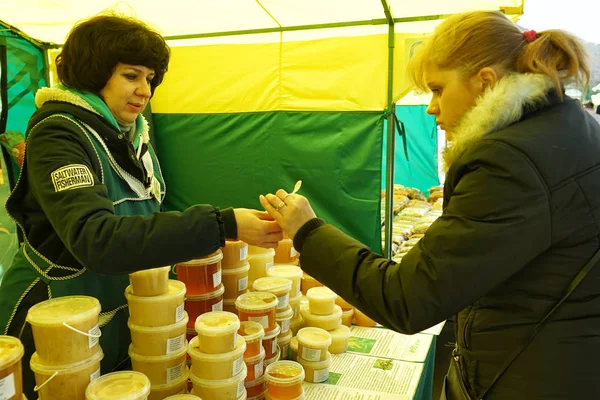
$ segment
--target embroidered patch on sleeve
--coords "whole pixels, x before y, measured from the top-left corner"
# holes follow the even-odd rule
[[[56,192],[94,185],[93,177],[89,169],[86,165],[78,164],[72,164],[59,168],[51,173],[52,182]]]

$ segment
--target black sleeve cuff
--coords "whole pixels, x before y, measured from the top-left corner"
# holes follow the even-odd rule
[[[317,228],[326,224],[325,221],[319,218],[313,218],[305,223],[297,232],[293,240],[293,245],[296,250],[301,253],[305,241],[311,232]]]
[[[228,208],[220,210],[224,226],[225,234],[225,239],[237,240],[238,235],[237,228],[237,224],[234,213],[233,208]]]

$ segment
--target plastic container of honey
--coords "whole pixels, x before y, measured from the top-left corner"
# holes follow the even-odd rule
[[[223,258],[221,262],[221,266],[222,270],[239,268],[243,266],[247,263],[248,253],[248,244],[242,241],[238,240],[237,241],[227,240],[224,247],[220,248],[223,254]]]
[[[169,278],[170,266],[154,268],[139,271],[129,274],[129,280],[133,295],[145,297],[161,295],[167,293],[169,288],[168,283]]]
[[[278,277],[287,278],[292,281],[292,288],[290,292],[290,298],[299,296],[301,293],[300,287],[301,287],[302,270],[298,266],[287,264],[276,264],[267,271],[267,276],[274,277]]]
[[[278,246],[275,250],[275,257],[274,259],[275,263],[291,264],[297,261],[299,255],[293,246],[293,240],[288,238],[284,238],[284,239],[280,241]]]
[[[186,291],[186,287],[184,283],[176,280],[169,280],[169,289],[167,293],[159,296],[147,297],[134,296],[131,292],[131,286],[126,287],[125,294],[129,306],[130,320],[131,324],[141,326],[152,327],[172,325],[181,321],[184,317],[184,302]]]
[[[221,285],[221,261],[224,257],[220,249],[216,252],[204,258],[200,258],[181,263],[175,265],[176,274],[178,279],[186,284],[188,296],[195,296],[213,292]]]
[[[297,335],[298,343],[298,357],[310,362],[326,361],[328,354],[328,349],[332,342],[331,334],[323,329],[311,327],[301,328]]]
[[[184,348],[186,341],[186,328],[189,318],[185,311],[184,316],[182,320],[174,324],[160,327],[147,327],[135,325],[128,321],[128,325],[131,334],[132,350],[137,354],[147,356],[160,356],[172,354],[177,352]]]
[[[314,362],[310,362],[305,360],[301,358],[298,358],[298,362],[303,366],[305,373],[305,381],[312,383],[319,383],[327,381],[329,375],[329,371],[331,364],[332,359],[329,353],[324,361]]]
[[[295,337],[297,333],[301,328],[305,327],[305,322],[301,315],[300,314],[297,318],[293,318],[290,322],[290,330]]]
[[[244,354],[245,358],[251,357],[259,355],[262,351],[262,341],[265,335],[264,328],[260,323],[251,321],[244,321],[240,323],[240,327],[237,334],[244,338],[246,345],[246,350]]]
[[[290,342],[290,346],[291,360],[296,361],[297,361],[298,347],[298,340],[296,336],[293,336]]]
[[[92,358],[99,350],[99,338],[101,334],[98,324],[99,315],[101,308],[99,301],[93,297],[85,296],[65,296],[47,300],[37,304],[30,308],[27,315],[27,320],[31,325],[35,345],[40,364],[47,366],[59,366],[72,365]]]
[[[134,371],[121,371],[106,374],[98,378],[88,385],[85,391],[85,400],[143,400],[147,399],[151,389],[151,385],[149,380],[144,374]]]
[[[276,307],[278,303],[278,299],[274,294],[266,292],[249,292],[238,297],[235,303],[241,321],[252,321],[259,322],[267,333],[275,329],[276,319]]]
[[[188,348],[188,352],[192,360],[191,374],[200,379],[217,380],[228,379],[239,374],[242,370],[243,366],[243,355],[246,349],[246,344],[243,338],[238,336],[236,346],[234,350],[230,352],[219,354],[209,354],[201,352],[198,347],[198,338],[194,338],[190,343]]]
[[[353,318],[354,316],[354,308],[349,308],[351,309],[343,310],[342,313],[342,324],[348,327],[351,327]]]
[[[298,318],[300,315],[300,311],[301,301],[303,297],[301,293],[300,295],[293,297],[290,298],[289,304],[293,311],[293,318]]]
[[[280,328],[277,323],[274,330],[265,334],[262,341],[262,345],[266,352],[266,359],[270,359],[276,355],[277,347],[277,337],[281,332]]]
[[[253,282],[258,279],[267,276],[267,272],[274,264],[275,249],[265,249],[253,246],[249,246],[248,262],[250,266],[249,277],[249,281]]]
[[[241,267],[233,269],[222,270],[222,274],[223,284],[225,288],[225,298],[236,298],[240,295],[246,293],[248,290],[248,273],[250,269],[249,264],[246,264]]]
[[[246,358],[244,356],[244,363],[246,364],[248,372],[247,373],[246,381],[253,381],[263,376],[264,368],[265,352],[262,348],[261,351],[258,355]]]
[[[179,379],[169,384],[161,385],[152,385],[148,400],[162,400],[166,398],[172,399],[174,398],[179,399],[183,399],[188,398],[187,390],[189,375],[189,370],[186,366],[183,376]]]
[[[34,389],[39,395],[39,399],[64,400],[84,399],[87,386],[93,381],[100,376],[100,363],[104,356],[102,350],[98,348],[98,352],[88,359],[74,364],[61,366],[47,366],[42,364],[37,352],[32,355],[30,362],[30,366],[35,376],[36,386]]]
[[[266,383],[266,379],[264,375],[264,370],[260,377],[255,380],[250,381],[246,380],[245,382],[245,386],[247,393],[248,398],[251,399],[256,398],[262,395],[264,400],[264,395],[267,388]]]
[[[223,297],[225,290],[223,285],[213,292],[197,296],[187,296],[185,301],[184,308],[190,317],[187,325],[188,328],[194,328],[196,319],[201,315],[208,312],[217,311],[223,311]]]
[[[280,359],[285,360],[285,359],[289,359],[289,347],[291,340],[293,336],[291,330],[289,330],[284,334],[280,334],[277,339],[277,343],[279,348],[280,348]]]
[[[203,400],[199,398],[199,397],[192,394],[188,394],[187,393],[183,394],[178,394],[164,398],[164,400]]]
[[[24,354],[24,347],[19,339],[15,337],[0,335],[0,398],[12,399],[16,400],[21,399],[23,395],[22,378],[22,358]]]
[[[281,334],[283,334],[289,331],[290,327],[290,322],[293,316],[293,312],[291,307],[288,306],[288,308],[281,311],[276,314],[276,321],[278,325],[279,323],[281,330]]]
[[[281,353],[279,347],[277,346],[274,354],[273,357],[269,358],[270,359],[265,358],[264,364],[265,368],[269,365],[280,360]]]
[[[193,386],[193,394],[205,399],[232,400],[237,400],[244,397],[246,392],[244,382],[247,375],[247,367],[242,362],[242,369],[240,373],[233,377],[226,379],[214,380],[202,379],[198,377],[191,371],[190,376]]]
[[[254,281],[253,286],[253,291],[274,293],[278,299],[278,303],[277,308],[278,312],[287,309],[289,305],[289,297],[292,286],[292,282],[289,278],[275,277],[263,277]]]
[[[177,352],[169,355],[161,356],[144,356],[134,353],[130,345],[129,354],[132,364],[132,370],[141,372],[147,376],[152,385],[170,385],[180,380],[185,375],[186,369],[186,354],[187,342],[184,348]]]
[[[301,290],[304,295],[306,295],[308,290],[314,287],[318,287],[323,286],[321,283],[305,272],[303,272],[303,275],[301,279]]]
[[[301,314],[305,322],[306,326],[311,327],[315,327],[320,328],[327,331],[336,329],[342,325],[342,311],[340,307],[336,305],[334,308],[334,313],[327,315],[316,315],[310,312],[308,306],[301,306]]]
[[[333,354],[338,354],[346,352],[348,346],[348,342],[351,335],[350,327],[343,325],[338,328],[329,332],[332,338],[332,344],[329,346],[328,351]]]
[[[334,312],[335,302],[336,297],[337,299],[337,294],[330,289],[324,286],[311,288],[307,292],[307,296],[309,304],[309,309],[312,314],[319,315],[329,315]]]
[[[200,352],[210,354],[216,354],[227,353],[235,350],[237,342],[237,332],[240,327],[240,322],[237,315],[229,312],[220,311],[206,313],[199,316],[196,320],[195,325],[195,329],[198,334],[198,338],[197,345]]]
[[[275,399],[295,399],[303,394],[302,383],[305,377],[305,372],[303,368],[299,363],[292,361],[278,361],[267,366],[265,373],[267,384],[267,397]]]

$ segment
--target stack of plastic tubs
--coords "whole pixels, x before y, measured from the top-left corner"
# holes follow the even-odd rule
[[[20,340],[16,337],[0,335],[0,398],[10,400],[19,400],[26,399],[22,392],[22,364],[21,360],[24,354],[24,348]]]
[[[250,266],[248,262],[248,245],[242,241],[226,241],[226,245],[220,249],[223,254],[223,258],[221,262],[222,276],[223,284],[225,289],[224,296],[224,303],[223,310],[236,313],[235,303],[238,296],[247,292],[249,285],[249,274]]]
[[[267,271],[274,265],[275,251],[274,249],[268,249],[255,246],[248,246],[248,262],[250,267],[249,274],[249,287],[252,287],[254,281],[260,278],[267,276]]]
[[[244,362],[247,368],[248,374],[245,380],[245,386],[249,400],[253,400],[264,399],[264,394],[266,390],[266,382],[264,376],[264,361],[266,357],[266,352],[262,344],[263,339],[265,335],[264,328],[260,323],[252,321],[243,321],[237,333],[246,340],[246,350],[244,354]]]

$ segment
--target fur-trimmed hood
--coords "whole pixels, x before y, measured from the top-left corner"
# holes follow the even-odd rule
[[[35,103],[38,108],[41,108],[46,102],[55,101],[68,103],[79,107],[96,114],[102,116],[99,112],[94,109],[86,100],[74,93],[60,88],[49,88],[45,87],[38,90],[35,96]],[[150,138],[149,133],[149,125],[143,115],[140,115],[143,124],[142,139],[142,143],[148,143]]]
[[[530,73],[520,74],[508,74],[500,79],[494,87],[486,90],[476,101],[476,105],[465,114],[457,127],[453,132],[453,139],[443,154],[445,169],[448,170],[454,161],[459,158],[470,145],[488,133],[502,129],[521,119],[526,108],[536,105],[538,106],[548,102],[547,95],[554,86],[553,82],[547,75]]]

